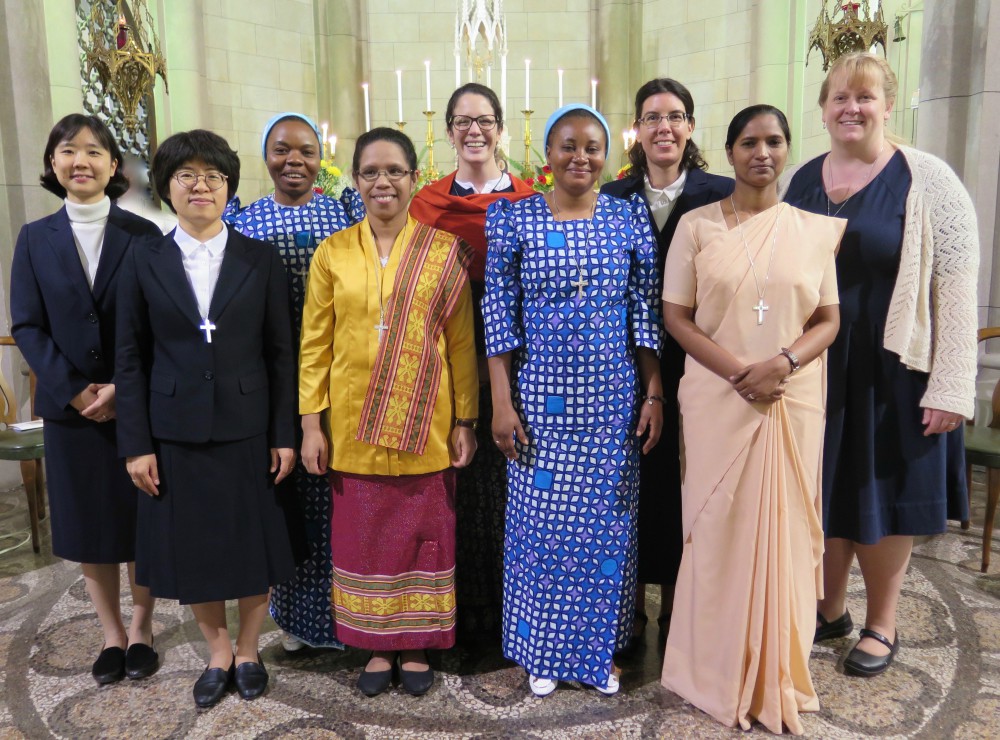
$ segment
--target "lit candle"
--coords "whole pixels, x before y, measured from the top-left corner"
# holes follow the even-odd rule
[[[364,98],[365,126],[366,131],[370,130],[371,126],[370,121],[370,112],[369,89],[368,83],[362,83],[363,94]]]
[[[429,112],[432,111],[431,104],[431,92],[430,61],[425,59],[424,66],[425,64],[426,107],[425,111]]]
[[[591,79],[591,107],[595,109],[597,108],[597,89],[598,81],[595,79]]]
[[[563,107],[563,87],[564,69],[557,69],[558,77],[558,106],[559,108]]]
[[[622,132],[623,140],[623,147],[626,151],[629,149],[630,141],[630,131],[626,129]]]
[[[396,71],[397,81],[397,95],[398,113],[397,122],[403,122],[403,109],[402,86],[402,71],[397,69]]]
[[[505,55],[501,57],[501,106],[503,110],[506,110],[507,102],[506,95],[507,97],[507,74],[506,57]]]
[[[530,105],[530,59],[525,59],[525,110],[531,110]]]
[[[322,137],[321,138],[321,149],[325,148],[325,143],[327,139],[328,125],[326,121],[321,124]],[[321,158],[326,158],[325,152],[321,152]]]
[[[337,135],[332,135],[328,138],[330,149],[330,155],[331,161],[335,156],[337,141]]]

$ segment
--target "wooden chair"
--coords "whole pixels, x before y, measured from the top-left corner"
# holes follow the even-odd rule
[[[988,476],[987,487],[987,503],[984,520],[983,531],[981,573],[986,573],[989,569],[994,521],[1000,497],[1000,382],[998,382],[992,396],[992,419],[988,427],[970,425],[965,426],[965,450],[967,470],[968,496],[971,510],[972,490],[972,465],[980,465],[986,467]],[[1000,327],[990,327],[978,330],[978,342],[1000,337]],[[969,528],[969,522],[962,522],[963,529]]]
[[[8,429],[6,425],[16,423],[19,405],[7,378],[0,371],[0,401],[2,401],[2,421],[5,426],[0,433],[0,459],[19,461],[30,516],[32,547],[35,553],[40,553],[39,521],[44,519],[46,515],[43,469],[42,460],[44,456],[43,433],[41,429],[19,432]],[[0,346],[14,346],[14,339],[9,336],[0,336]],[[33,409],[35,378],[32,372],[30,376],[30,391],[32,399],[32,418],[34,418]]]

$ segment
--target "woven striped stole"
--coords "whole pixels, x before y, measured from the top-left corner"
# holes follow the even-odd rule
[[[389,327],[380,346],[367,391],[356,438],[360,441],[417,454],[423,454],[428,438],[442,371],[443,361],[438,352],[437,342],[468,278],[467,267],[472,257],[470,246],[454,235],[417,223],[417,228],[403,249],[387,311]]]

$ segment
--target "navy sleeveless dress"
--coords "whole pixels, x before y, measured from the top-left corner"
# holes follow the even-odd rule
[[[828,202],[821,178],[826,154],[803,165],[793,178],[784,201],[805,210],[847,218],[848,224],[837,259],[841,320],[840,332],[828,351],[828,389],[823,478],[823,516],[825,536],[873,545],[886,535],[926,535],[944,532],[947,519],[967,519],[968,511],[962,425],[952,432],[923,437],[921,400],[927,388],[928,374],[906,368],[896,354],[884,349],[884,328],[900,262],[906,199],[913,180],[903,154],[897,151],[880,174],[841,206]]]

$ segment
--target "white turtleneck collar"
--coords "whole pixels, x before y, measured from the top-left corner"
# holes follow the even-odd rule
[[[92,204],[80,204],[66,200],[65,205],[70,222],[75,244],[90,287],[93,287],[103,245],[104,236],[111,205],[110,200],[106,195],[100,202]]]
[[[91,204],[85,204],[75,203],[67,199],[64,201],[69,219],[73,223],[92,223],[106,220],[110,212],[111,202],[109,197],[105,196],[101,201]]]

